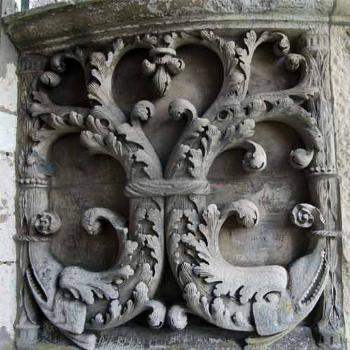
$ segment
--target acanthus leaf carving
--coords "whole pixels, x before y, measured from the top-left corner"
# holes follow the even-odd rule
[[[82,216],[82,226],[89,235],[101,234],[103,220],[112,227],[123,252],[111,269],[93,273],[79,266],[62,266],[50,252],[50,240],[39,243],[29,238],[30,266],[27,271],[28,282],[37,303],[47,318],[69,338],[82,348],[93,349],[96,341],[95,333],[122,325],[144,311],[151,310],[147,323],[153,328],[161,328],[166,318],[173,329],[184,329],[188,322],[186,313],[192,313],[219,327],[242,332],[256,332],[258,344],[266,344],[286,334],[308,316],[322,295],[330,269],[328,240],[335,237],[332,230],[328,233],[320,209],[310,204],[297,204],[292,211],[292,222],[299,227],[310,229],[317,241],[310,254],[297,259],[288,267],[276,265],[243,267],[230,264],[221,255],[218,242],[221,227],[231,215],[246,229],[259,224],[259,207],[247,199],[235,200],[219,208],[215,203],[208,204],[206,196],[210,190],[207,175],[215,159],[226,150],[237,148],[245,150],[242,166],[248,172],[264,171],[267,163],[267,156],[263,146],[253,141],[256,125],[261,122],[281,122],[295,129],[305,143],[305,147],[291,151],[290,160],[295,168],[316,174],[325,156],[325,142],[313,107],[320,82],[314,76],[315,62],[306,55],[290,53],[290,43],[285,33],[265,31],[259,34],[252,30],[245,35],[242,47],[231,39],[223,39],[211,31],[170,33],[115,40],[109,53],[92,52],[89,63],[84,50],[79,49],[56,55],[51,59],[51,70],[44,72],[36,80],[30,109],[35,125],[29,133],[34,145],[23,156],[21,164],[21,183],[43,188],[31,199],[24,194],[25,209],[23,216],[36,217],[39,223],[32,222],[36,231],[45,235],[59,231],[58,217],[48,211],[48,176],[54,175],[49,166],[49,153],[53,143],[67,133],[79,133],[82,142],[92,154],[107,154],[122,164],[128,181],[125,191],[130,200],[129,228],[124,217],[106,208],[90,208]],[[155,114],[155,105],[150,101],[142,100],[136,103],[129,113],[123,111],[113,93],[114,72],[121,59],[131,50],[142,48],[149,50],[149,57],[142,61],[142,72],[151,78],[157,95],[162,97],[169,91],[172,77],[185,70],[185,62],[177,56],[176,49],[189,44],[202,45],[215,52],[221,60],[224,72],[222,89],[213,104],[201,115],[190,101],[183,98],[172,101],[169,106],[168,115],[175,120],[186,118],[187,124],[164,169],[155,150],[142,128]],[[274,54],[283,58],[287,69],[300,72],[300,84],[286,90],[249,95],[248,91],[254,53],[259,46],[268,42],[274,43]],[[40,89],[40,84],[59,90],[66,58],[74,59],[82,65],[90,103],[89,108],[74,106],[59,106],[52,101],[48,92]],[[153,298],[160,281],[164,257],[164,226],[170,265],[180,287],[187,306],[173,305],[168,312],[163,304]],[[107,306],[98,310],[97,299],[104,300]],[[87,315],[92,309],[95,314],[87,320]],[[254,343],[255,339],[248,339],[247,343]]]

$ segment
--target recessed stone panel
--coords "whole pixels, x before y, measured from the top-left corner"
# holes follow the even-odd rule
[[[124,35],[92,35],[91,41],[77,39],[78,46],[47,48],[40,60],[25,58],[21,80],[21,134],[18,151],[18,231],[15,237],[21,253],[19,267],[20,298],[17,344],[31,346],[39,340],[39,330],[45,317],[44,340],[49,343],[68,341],[78,347],[91,350],[103,347],[125,347],[173,349],[183,337],[186,347],[199,348],[205,344],[210,348],[283,349],[294,348],[297,342],[304,349],[313,349],[317,342],[326,347],[342,348],[342,301],[339,295],[339,249],[341,235],[339,194],[335,163],[334,136],[328,68],[328,33],[317,27],[309,32],[303,28],[284,30],[272,27],[250,29],[219,17],[213,22],[188,18],[185,26],[169,18],[161,24],[134,27],[126,22]]]

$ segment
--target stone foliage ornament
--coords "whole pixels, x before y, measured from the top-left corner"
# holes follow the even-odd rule
[[[172,329],[180,330],[190,326],[187,314],[191,313],[218,327],[244,333],[247,348],[261,349],[288,334],[308,316],[322,297],[322,318],[318,325],[322,343],[335,349],[341,346],[335,335],[342,322],[338,309],[336,265],[338,228],[332,212],[336,194],[335,170],[332,161],[333,141],[325,131],[330,120],[329,94],[327,86],[328,53],[325,47],[325,35],[317,33],[304,33],[299,53],[291,53],[289,39],[283,32],[250,30],[239,40],[221,37],[211,30],[175,32],[116,39],[108,53],[87,51],[79,48],[55,54],[51,57],[49,70],[33,77],[27,125],[29,139],[19,154],[20,211],[22,232],[15,237],[24,242],[22,262],[25,278],[24,288],[28,289],[44,316],[69,339],[83,349],[94,350],[98,334],[124,324],[144,311],[149,312],[148,322],[151,328],[161,328],[166,320]],[[219,248],[219,233],[226,221],[232,217],[241,228],[250,228],[260,224],[259,204],[250,199],[236,198],[221,206],[207,200],[210,188],[207,177],[215,159],[229,149],[243,149],[242,168],[248,173],[264,171],[268,160],[264,147],[252,140],[257,123],[276,122],[286,124],[298,133],[306,147],[291,150],[290,163],[297,169],[307,173],[312,203],[294,203],[290,221],[310,236],[311,248],[308,254],[298,258],[289,265],[235,266],[224,259]],[[79,133],[81,141],[91,154],[103,154],[112,157],[123,167],[127,180],[125,192],[129,199],[129,219],[107,208],[91,207],[82,214],[81,225],[87,235],[102,235],[108,225],[113,231],[121,253],[114,265],[106,271],[93,272],[78,266],[64,266],[51,252],[51,237],[57,235],[65,218],[51,212],[49,202],[50,177],[55,176],[55,170],[50,161],[50,151],[55,141],[70,133]],[[185,69],[186,62],[177,56],[177,49],[192,44],[206,47],[220,58],[223,69],[222,87],[214,102],[203,112],[199,112],[191,101],[181,98],[172,100],[167,111],[174,121],[185,119],[186,125],[164,168],[143,127],[156,114],[156,106],[150,101],[142,100],[136,103],[129,114],[125,112],[114,96],[115,69],[128,52],[138,49],[147,49],[148,57],[143,60],[140,69],[149,79],[156,95],[161,98],[171,89],[171,80]],[[288,70],[300,76],[297,84],[285,90],[249,94],[254,53],[262,44],[272,44],[271,49]],[[49,96],[47,87],[59,90],[68,59],[82,66],[90,107],[77,107],[56,104]],[[172,305],[169,309],[154,297],[160,283],[166,253],[172,272],[182,292],[184,305]],[[27,291],[21,309],[23,319],[31,320]]]

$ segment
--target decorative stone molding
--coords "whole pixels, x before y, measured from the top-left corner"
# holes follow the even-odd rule
[[[329,76],[329,37],[324,25],[316,25],[310,29],[269,28],[266,22],[261,28],[249,29],[244,21],[239,22],[239,31],[223,17],[196,22],[193,18],[182,22],[175,19],[168,24],[157,24],[157,30],[149,31],[150,12],[139,26],[127,17],[131,24],[123,26],[126,35],[110,40],[110,34],[94,34],[100,23],[92,23],[92,41],[83,38],[81,46],[69,45],[81,41],[75,34],[57,40],[45,32],[42,44],[34,45],[35,56],[26,49],[32,33],[23,33],[17,28],[29,21],[47,21],[38,17],[8,20],[9,32],[18,46],[23,49],[21,69],[20,104],[22,136],[18,152],[18,213],[19,231],[15,237],[19,242],[20,257],[19,274],[21,279],[17,344],[26,347],[37,341],[37,333],[41,323],[39,309],[48,321],[75,344],[84,349],[94,349],[99,334],[122,326],[145,311],[149,313],[148,325],[156,330],[166,324],[176,332],[192,326],[188,314],[194,315],[216,327],[233,331],[244,341],[246,349],[261,349],[280,340],[305,321],[316,307],[321,316],[311,323],[320,345],[332,349],[342,349],[344,345],[342,299],[339,253],[341,231],[338,180],[336,173],[333,123]],[[240,196],[221,203],[211,185],[209,173],[223,153],[234,150],[242,151],[243,179],[265,172],[270,160],[268,152],[254,139],[258,127],[269,123],[286,125],[297,133],[302,143],[290,152],[288,167],[305,176],[309,190],[309,203],[288,201],[290,226],[294,225],[308,238],[309,248],[287,264],[268,264],[245,266],[228,262],[220,249],[220,233],[229,220],[246,232],[259,226],[265,213],[253,198],[246,198],[243,188]],[[129,218],[110,208],[90,206],[81,212],[81,227],[85,235],[104,238],[111,230],[119,248],[113,265],[101,271],[93,271],[83,266],[65,264],[53,253],[54,239],[71,227],[65,223],[69,213],[55,213],[54,205],[55,176],[65,170],[54,165],[51,158],[55,144],[76,133],[90,155],[106,155],[121,165],[126,177],[124,192],[128,200]],[[218,57],[222,66],[222,86],[215,99],[206,109],[181,95],[168,102],[169,124],[183,123],[184,129],[165,162],[160,157],[147,128],[172,89],[172,83],[186,72],[187,62],[179,53],[185,47],[192,55],[195,47],[203,47]],[[128,110],[117,96],[117,68],[132,58],[132,53],[142,51],[144,55],[137,68],[149,91]],[[277,62],[292,81],[284,88],[271,91],[263,82],[261,92],[253,92],[252,83],[259,49]],[[157,299],[157,292],[162,289],[161,276],[172,273],[182,294],[182,303]],[[81,74],[83,104],[62,103],[65,90],[77,89],[65,83],[79,70]],[[332,1],[318,3],[312,10],[328,13]],[[151,20],[174,15],[168,8]],[[120,5],[113,3],[113,14],[121,15]],[[211,5],[206,1],[200,16],[205,16]],[[163,270],[166,258],[172,271]],[[103,3],[103,11],[111,6]],[[110,33],[119,31],[113,26]],[[88,9],[98,5],[92,2]]]
[[[162,27],[165,18],[170,20],[168,30],[190,29],[193,23],[206,27],[245,28],[244,22],[254,16],[254,21],[259,27],[276,22],[276,18],[280,20],[281,25],[293,28],[308,28],[309,23],[327,22],[335,6],[336,0],[299,0],[287,1],[283,0],[265,1],[253,0],[249,1],[231,0],[218,1],[212,0],[196,0],[188,4],[178,1],[159,0],[155,2],[133,0],[129,1],[106,1],[91,0],[73,4],[60,3],[7,17],[5,21],[9,33],[20,50],[46,49],[50,47],[56,49],[71,45],[84,43],[91,40],[112,39],[121,35],[148,32],[149,25],[155,28]],[[102,15],[96,16],[96,12]],[[64,20],[65,26],[61,26]],[[35,28],[41,28],[40,32]],[[276,23],[276,28],[280,25]],[[80,33],[84,33],[83,37]]]

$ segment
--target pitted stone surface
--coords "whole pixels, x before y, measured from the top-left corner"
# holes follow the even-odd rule
[[[15,166],[16,131],[17,125],[17,77],[16,72],[17,56],[13,47],[9,39],[5,34],[0,24],[0,311],[0,349],[6,349],[5,346],[9,346],[10,338],[14,338],[14,323],[16,315],[16,258],[15,243],[12,238],[16,231],[15,208],[16,180]],[[2,13],[9,13],[9,8],[15,6],[9,1],[3,1],[2,6]]]
[[[14,262],[16,260],[15,253],[15,245],[12,238],[16,231],[15,222],[15,184],[14,177],[15,179],[14,153],[7,153],[0,151],[0,181],[1,185],[0,190],[0,239],[1,243],[0,256],[0,263],[10,261]]]
[[[333,26],[331,32],[331,71],[334,100],[334,106],[336,133],[337,147],[338,154],[337,158],[339,173],[342,178],[342,186],[343,214],[343,220],[344,230],[350,230],[350,166],[349,168],[350,160],[349,134],[350,122],[349,114],[350,106],[350,80],[346,78],[350,76],[350,27]]]
[[[6,112],[2,112],[0,109],[0,121],[1,125],[0,132],[0,151],[2,152],[15,153],[16,141],[17,118],[15,114],[13,114]],[[0,90],[1,92],[1,87]]]
[[[6,63],[0,67],[0,119],[0,181],[0,237],[1,241],[0,256],[0,289],[5,298],[0,298],[0,310],[5,309],[6,319],[0,318],[0,334],[13,335],[13,323],[15,315],[15,271],[14,264],[15,256],[14,247],[11,237],[15,229],[14,211],[15,183],[14,159],[15,143],[15,124],[17,103],[15,99],[17,88],[17,82],[15,74],[15,63],[6,59]],[[338,164],[340,174],[343,178],[342,191],[343,202],[344,240],[344,254],[346,263],[350,258],[350,241],[349,237],[350,225],[350,173],[349,166],[350,162],[349,141],[348,131],[350,127],[348,117],[350,106],[349,98],[350,92],[350,82],[345,78],[350,76],[349,67],[350,57],[349,28],[333,27],[331,31],[332,43],[331,59],[333,91],[334,95],[335,122],[338,144]],[[275,10],[275,2],[271,1],[259,2],[251,1],[244,2],[220,0],[209,1],[205,10],[214,12],[219,11],[243,14],[250,12],[256,12],[263,13]],[[308,335],[302,329],[299,335],[298,331],[276,344],[270,349],[289,349],[293,346],[302,349],[309,350],[314,348],[314,344],[304,341]],[[140,6],[146,9],[148,15],[157,17],[169,12],[171,7],[161,1],[157,2],[149,1],[144,2],[139,1]],[[317,14],[329,14],[334,4],[331,0],[307,2],[309,6],[313,8],[312,13]],[[344,264],[345,308],[350,319],[350,289],[350,273],[348,264]],[[303,10],[305,2],[296,0],[296,1],[285,2],[285,6],[280,7],[282,12],[292,8],[297,13]],[[107,341],[97,348],[103,350],[115,349],[115,343]],[[206,344],[207,349],[219,349],[213,345]],[[138,345],[132,344],[131,348],[136,349]],[[120,6],[128,6],[121,2]],[[204,348],[202,343],[198,348]],[[124,342],[121,348],[125,349]],[[279,1],[283,6],[284,1]],[[129,334],[124,337],[128,338]]]
[[[6,334],[13,338],[14,334],[14,330],[13,326],[15,321],[16,313],[16,278],[15,280],[16,272],[16,264],[13,262],[0,262],[0,294],[1,292],[0,305],[1,310],[0,317],[0,337]],[[0,343],[0,350],[1,348],[1,341]]]
[[[16,100],[17,92],[17,87],[16,66],[14,62],[12,63],[8,63],[6,64],[2,63],[1,70],[5,69],[4,75],[0,77],[0,88],[1,92],[0,99],[0,110],[15,113],[17,109],[17,98]]]
[[[350,269],[349,265],[350,261],[350,136],[349,138],[350,122],[349,114],[350,108],[350,64],[350,27],[337,26],[333,26],[331,30],[331,70],[332,84],[334,99],[335,126],[336,132],[337,154],[338,171],[341,178],[342,215],[344,236],[343,237],[344,262],[343,267],[344,297],[344,307],[346,322],[347,340],[350,336]]]

